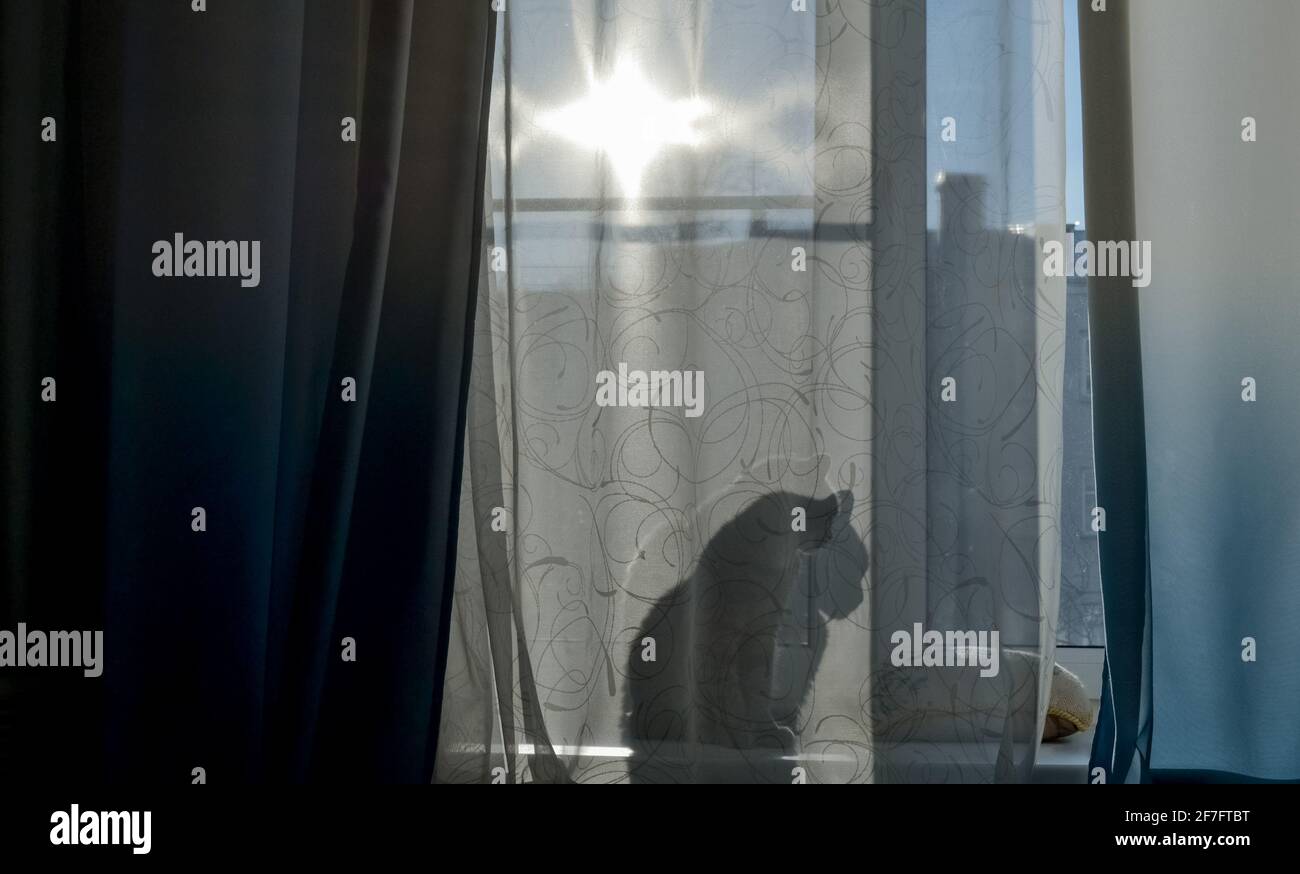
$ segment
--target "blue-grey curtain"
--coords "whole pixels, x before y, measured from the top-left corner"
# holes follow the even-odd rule
[[[1300,133],[1300,63],[1294,50],[1300,8],[1285,0],[1230,5],[1202,0],[1112,2],[1103,16],[1081,2],[1088,224],[1091,239],[1151,241],[1151,285],[1135,289],[1127,278],[1093,279],[1092,324],[1098,499],[1107,511],[1107,530],[1100,535],[1107,650],[1103,707],[1092,756],[1092,782],[1291,781],[1300,779],[1300,545],[1300,455],[1295,327],[1300,321],[1300,268],[1295,240],[1300,231],[1299,186],[1293,146]]]

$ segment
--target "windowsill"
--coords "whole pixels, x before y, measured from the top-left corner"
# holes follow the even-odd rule
[[[1094,728],[1059,741],[1045,742],[1040,745],[1031,780],[1035,784],[1086,784]],[[951,756],[941,758],[950,766],[955,762],[970,758],[972,750],[969,746],[958,744],[921,744],[910,750],[901,745],[892,750],[892,754],[906,760],[911,754],[917,757],[914,766],[923,766],[937,752],[947,752]],[[603,759],[611,762],[628,758],[632,751],[623,746],[577,746],[557,745],[553,750],[562,757],[575,756],[586,759]],[[840,761],[853,764],[857,757],[820,754],[815,756],[783,756],[787,762],[814,762],[823,765]],[[989,759],[968,763],[972,774],[981,773],[986,781],[992,769],[992,757],[996,757],[996,745],[988,748]],[[468,755],[482,755],[482,745],[466,745],[457,752]],[[515,752],[525,758],[534,753],[533,744],[523,743]],[[715,751],[723,754],[723,758],[735,754],[728,751]],[[501,748],[494,744],[494,752],[500,754]]]
[[[1040,745],[1032,779],[1034,784],[1087,784],[1087,771],[1095,726],[1086,731],[1077,733],[1058,741],[1045,742]]]

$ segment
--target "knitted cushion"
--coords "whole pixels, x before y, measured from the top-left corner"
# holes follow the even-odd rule
[[[1057,663],[1054,668],[1047,718],[1044,725],[1043,740],[1059,739],[1088,728],[1092,721],[1092,707],[1085,686],[1077,676]]]

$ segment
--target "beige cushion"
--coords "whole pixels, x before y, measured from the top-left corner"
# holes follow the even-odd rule
[[[1092,706],[1083,682],[1074,674],[1057,663],[1054,667],[1047,717],[1044,724],[1043,741],[1058,739],[1086,729],[1092,724]]]

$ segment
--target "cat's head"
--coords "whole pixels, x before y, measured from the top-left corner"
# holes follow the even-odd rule
[[[812,560],[811,574],[801,581],[801,586],[806,586],[818,612],[826,618],[843,618],[854,612],[864,601],[869,570],[868,554],[866,544],[852,523],[855,504],[852,492],[845,490],[834,494],[826,501],[835,500],[833,514],[823,528],[826,537],[815,545],[810,553]]]
[[[851,491],[844,490],[819,498],[803,498],[793,497],[792,502],[797,506],[802,505],[805,513],[805,530],[797,540],[797,548],[801,553],[810,554],[831,542],[851,522],[854,499]]]
[[[710,549],[736,564],[782,565],[799,555],[811,555],[831,541],[849,522],[853,500],[850,492],[833,493],[821,497],[786,491],[752,490],[734,493],[731,500],[715,504],[715,512],[728,512],[730,518],[712,539]]]
[[[846,616],[862,603],[868,570],[866,546],[852,523],[855,500],[850,490],[819,495],[782,491],[750,492],[737,499],[730,519],[712,539],[705,551],[705,563],[714,568],[724,567],[728,573],[774,589],[800,587],[817,605],[817,611],[828,617]]]

